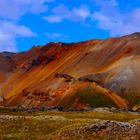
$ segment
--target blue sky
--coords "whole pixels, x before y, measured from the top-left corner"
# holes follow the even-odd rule
[[[0,51],[15,51],[13,52],[25,51],[31,48],[32,46],[45,44],[49,42],[77,42],[95,38],[104,39],[104,38],[120,36],[140,31],[140,0],[0,0]]]

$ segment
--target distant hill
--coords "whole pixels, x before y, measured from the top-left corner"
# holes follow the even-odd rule
[[[100,106],[116,106],[122,108],[131,108],[135,106],[139,106],[140,102],[140,33],[135,33],[133,34],[116,38],[111,38],[104,40],[99,40],[95,39],[83,42],[75,43],[51,43],[41,46],[34,47],[30,50],[26,52],[18,53],[10,53],[5,52],[0,54],[0,60],[2,60],[0,63],[0,77],[2,77],[1,70],[4,74],[4,78],[0,84],[1,89],[0,91],[0,95],[3,100],[0,105],[11,106],[19,106],[30,107],[53,106],[64,106],[65,108],[89,106],[97,107]]]

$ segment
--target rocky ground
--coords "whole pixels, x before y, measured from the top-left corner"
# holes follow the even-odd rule
[[[29,112],[17,111],[19,112],[8,110],[0,110],[0,139],[23,140],[28,140],[32,139],[37,140],[103,140],[120,140],[118,139],[127,140],[140,140],[140,114],[135,112],[113,111],[113,109],[105,108],[98,108],[88,111],[71,111],[67,112],[55,110],[51,111],[43,111]]]
[[[95,123],[85,126],[78,128],[70,129],[64,130],[66,131],[58,132],[54,133],[54,137],[51,133],[51,135],[50,139],[52,139],[56,137],[61,139],[63,136],[63,139],[70,139],[87,140],[85,139],[92,140],[98,140],[102,139],[109,140],[116,140],[120,139],[127,140],[139,140],[140,138],[140,120],[134,121],[133,123],[113,121],[107,120],[95,120],[94,119]]]

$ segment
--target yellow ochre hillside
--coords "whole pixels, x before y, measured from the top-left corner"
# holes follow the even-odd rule
[[[18,53],[0,53],[0,103],[1,105],[13,107],[13,106],[34,107],[57,106],[62,106],[65,108],[78,108],[91,106],[94,107],[100,107],[105,106],[109,107],[130,108],[138,109],[140,105],[140,33],[136,33],[118,38],[111,38],[104,40],[99,40],[95,39],[87,41],[76,43],[50,43],[46,45],[42,46],[37,46],[26,52]]]

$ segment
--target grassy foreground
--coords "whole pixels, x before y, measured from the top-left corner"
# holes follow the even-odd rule
[[[69,131],[67,130],[72,130],[80,128],[89,124],[93,124],[98,121],[101,120],[115,120],[121,122],[132,122],[133,120],[140,119],[140,115],[139,114],[131,113],[126,113],[124,112],[120,113],[114,112],[116,113],[110,112],[100,112],[96,111],[84,112],[61,112],[55,111],[51,112],[33,112],[35,113],[19,112],[3,111],[1,112],[0,113],[0,140],[2,139],[11,140],[28,140],[32,139],[37,140],[49,140],[47,139],[53,140],[70,139],[68,140],[78,139],[82,139],[80,138],[74,137],[70,137]],[[87,139],[101,139],[97,137],[94,138],[90,136],[91,137],[87,137]],[[65,133],[66,131],[66,137],[61,136],[61,133]],[[79,135],[84,135],[83,133]],[[106,139],[105,136],[104,139]]]

